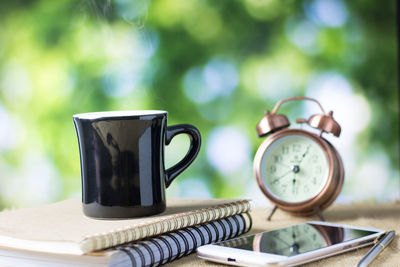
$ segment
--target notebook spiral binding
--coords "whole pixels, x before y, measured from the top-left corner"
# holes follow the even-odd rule
[[[190,212],[184,213],[179,216],[171,215],[160,221],[156,220],[137,225],[133,228],[125,228],[114,231],[86,237],[82,244],[86,251],[94,251],[116,246],[129,242],[140,240],[147,237],[156,236],[168,232],[189,227],[207,222],[207,221],[218,220],[222,218],[228,217],[250,211],[250,203],[246,200],[239,200],[233,203],[222,205],[218,208],[213,207],[194,212]]]
[[[158,266],[177,259],[194,252],[198,247],[203,245],[226,240],[240,235],[247,232],[251,229],[252,223],[251,216],[247,213],[236,215],[222,219],[168,233],[155,237],[117,247],[116,249],[126,253],[129,257],[132,267],[147,266]]]

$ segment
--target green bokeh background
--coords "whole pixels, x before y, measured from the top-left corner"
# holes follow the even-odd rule
[[[5,207],[32,206],[80,195],[80,173],[78,144],[72,121],[72,114],[95,111],[146,109],[160,109],[169,111],[169,124],[188,123],[196,125],[202,133],[203,147],[196,162],[174,182],[168,192],[168,196],[205,197],[254,197],[260,204],[264,201],[254,182],[252,171],[252,159],[262,140],[257,137],[255,127],[266,109],[271,109],[280,98],[298,95],[317,97],[327,109],[335,111],[343,128],[342,138],[336,140],[329,136],[344,158],[346,170],[346,182],[339,201],[389,201],[400,198],[399,157],[399,112],[396,21],[396,1],[346,1],[324,0],[289,1],[267,0],[159,0],[17,1],[1,0],[0,8],[0,206]],[[184,155],[188,145],[188,139],[179,136],[167,149],[167,166],[171,165]],[[302,103],[284,106],[281,111],[293,119],[309,115],[310,108]],[[221,160],[221,150],[225,151],[226,159]]]

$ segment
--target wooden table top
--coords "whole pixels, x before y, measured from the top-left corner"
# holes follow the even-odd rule
[[[331,222],[364,227],[369,227],[396,231],[396,236],[389,246],[371,263],[370,267],[377,266],[400,267],[400,203],[387,204],[365,203],[348,205],[334,205],[323,212],[326,221]],[[270,210],[266,208],[264,209],[255,209],[251,211],[253,222],[253,226],[250,233],[255,233],[279,228],[313,220],[318,220],[317,216],[305,217],[295,217],[278,210],[269,222],[265,219]],[[348,266],[355,266],[362,257],[366,254],[370,247],[366,247],[311,263],[303,265],[313,267],[321,266],[325,267]],[[195,253],[170,263],[165,266],[223,266],[225,265],[210,262],[197,258]]]

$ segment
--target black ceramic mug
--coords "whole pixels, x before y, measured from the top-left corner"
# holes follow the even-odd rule
[[[163,212],[166,208],[165,197],[165,188],[169,186],[172,181],[194,161],[200,149],[201,139],[199,131],[194,126],[186,124],[167,126],[167,111],[111,111],[79,114],[72,116],[78,136],[80,154],[82,185],[82,195],[83,211],[87,216],[99,218],[125,218],[152,215]],[[190,138],[190,147],[185,157],[175,165],[168,169],[164,168],[164,146],[169,144],[174,136],[180,134],[187,134]]]

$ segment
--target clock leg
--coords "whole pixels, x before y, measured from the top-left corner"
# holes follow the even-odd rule
[[[317,215],[320,219],[321,221],[325,221],[325,219],[323,215],[322,214],[321,209],[320,211],[319,207],[316,207],[315,210]]]
[[[271,218],[277,209],[277,207],[275,204],[267,218],[268,222],[269,220],[270,222]]]

